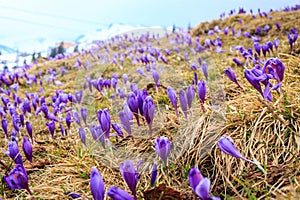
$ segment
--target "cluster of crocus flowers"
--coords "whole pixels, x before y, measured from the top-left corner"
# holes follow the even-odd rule
[[[293,49],[293,48],[298,38],[298,30],[297,32],[296,28],[292,28],[294,29],[291,29],[291,32],[287,34],[288,39],[290,47],[290,50],[292,53]]]
[[[188,176],[190,185],[192,189],[196,194],[197,196],[201,198],[201,200],[220,200],[220,198],[219,197],[211,196],[210,193],[210,179],[202,176],[202,175],[197,166],[193,167],[195,168],[190,169]]]
[[[258,65],[256,65],[253,69],[249,70],[245,70],[244,73],[246,78],[249,82],[263,97],[263,98],[269,100],[267,101],[272,101],[272,95],[271,90],[276,90],[280,88],[281,87],[284,76],[285,68],[284,64],[277,58],[269,58],[265,63],[263,68]],[[274,86],[271,80],[275,80],[277,82]],[[262,90],[261,83],[265,86],[264,92],[263,90]]]

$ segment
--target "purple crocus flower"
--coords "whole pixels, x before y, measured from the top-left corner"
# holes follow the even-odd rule
[[[81,102],[83,93],[81,89],[80,91],[75,92],[75,98],[77,103],[80,104]]]
[[[122,189],[115,186],[110,186],[106,194],[111,198],[114,200],[135,200],[132,197],[132,196]]]
[[[128,80],[128,75],[127,74],[123,74],[122,77],[124,84],[126,84]]]
[[[203,177],[197,166],[195,164],[194,168],[190,169],[188,175],[189,183],[194,192],[196,191],[196,188],[199,183]]]
[[[139,161],[136,169],[135,170],[134,164],[132,160],[126,160],[126,161],[120,164],[120,171],[122,175],[123,178],[127,184],[132,193],[134,197],[134,199],[137,199],[136,193],[136,189],[137,183],[140,177],[140,175],[138,172],[139,168],[141,164],[141,160]]]
[[[102,111],[103,110],[99,110],[97,111],[98,119],[98,120],[100,124],[106,138],[109,139],[110,137],[110,128],[111,122],[110,115],[107,108],[106,108]]]
[[[166,137],[164,136],[162,136],[158,138],[154,141],[154,145],[156,152],[163,161],[165,166],[167,166],[167,159],[169,155],[171,148],[171,144],[170,140]]]
[[[210,195],[210,179],[205,177],[201,179],[199,183],[195,189],[195,194],[196,192],[197,196],[201,198],[201,200],[220,200],[220,198],[219,197],[211,196]]]
[[[76,123],[81,127],[81,122],[80,117],[77,111],[73,110],[72,113],[73,118]]]
[[[6,118],[3,117],[2,120],[2,125],[1,123],[3,131],[5,135],[5,138],[8,138],[8,131],[7,126],[8,128],[8,123],[6,119]]]
[[[244,157],[241,154],[236,147],[232,138],[229,136],[225,134],[218,140],[218,146],[223,153],[224,151],[224,153],[234,157],[237,158],[239,158],[246,161],[256,165],[264,172],[266,171],[260,166],[261,165],[257,162],[255,162]]]
[[[16,164],[15,168],[11,170],[9,175],[8,176],[4,176],[3,179],[8,186],[11,190],[21,189],[25,189],[31,194],[32,194],[29,188],[28,183],[28,176],[26,171],[22,164]]]
[[[32,131],[32,127],[29,121],[26,121],[25,125],[26,125],[27,132],[30,137],[32,142],[33,142]]]
[[[23,162],[22,157],[19,152],[18,145],[16,141],[17,140],[13,140],[8,143],[8,151],[3,151],[3,152],[14,160],[16,164],[20,164],[23,165]]]
[[[80,138],[82,143],[84,146],[85,149],[86,145],[86,138],[84,129],[81,127],[80,127],[78,131],[79,135],[79,139]]]
[[[234,58],[232,59],[238,66],[242,66],[243,68],[243,64],[238,58]]]
[[[27,159],[31,162],[32,162],[32,146],[28,138],[26,137],[24,137],[23,140],[22,148],[25,155]]]
[[[132,135],[131,128],[130,116],[128,116],[128,114],[124,111],[120,111],[119,114],[119,116],[122,126],[126,132],[130,135]]]
[[[243,89],[238,82],[235,75],[234,71],[229,67],[225,70],[224,71],[225,75],[233,82],[237,84],[241,89]]]
[[[204,62],[202,65],[202,70],[204,75],[206,79],[207,82],[208,80],[208,64]]]
[[[138,126],[140,126],[138,111],[139,107],[138,98],[136,94],[132,92],[130,92],[127,97],[127,104],[134,115],[136,119]]]
[[[125,138],[124,137],[123,133],[121,129],[118,125],[117,123],[112,123],[112,128],[117,132],[118,136],[120,136],[121,138]]]
[[[181,89],[179,93],[179,97],[181,108],[185,116],[186,120],[187,122],[188,120],[187,112],[188,110],[188,102],[186,92],[185,94],[184,90]]]
[[[244,70],[244,74],[249,83],[258,91],[259,91],[262,96],[263,94],[262,89],[260,84],[259,79],[258,81],[255,75],[254,75],[252,71],[248,70]]]
[[[167,89],[167,94],[175,110],[176,115],[178,118],[178,114],[177,101],[176,92],[174,90],[171,86],[168,86]]]
[[[62,124],[60,124],[60,128],[62,135],[62,136],[66,136],[67,134],[67,132],[64,128]]]
[[[70,129],[71,123],[72,119],[71,121],[71,115],[69,111],[66,116],[66,121],[65,119],[68,129],[69,131]]]
[[[191,109],[193,98],[194,100],[195,94],[195,90],[193,85],[189,85],[187,89],[186,95],[187,97],[187,101],[189,109]]]
[[[103,179],[101,175],[96,167],[92,167],[92,170],[90,176],[90,189],[92,193],[94,200],[104,200],[104,191],[105,193],[104,183]]]
[[[155,162],[153,165],[151,176],[151,180],[150,185],[153,187],[156,180],[157,174],[157,167]]]
[[[143,114],[145,118],[148,125],[150,134],[150,139],[152,136],[152,125],[154,117],[155,112],[155,108],[153,100],[151,96],[147,96],[144,101],[143,106]]]
[[[159,77],[160,79],[159,73],[155,70],[152,71],[152,76],[154,81],[156,85],[156,88],[158,88],[160,84],[159,83]]]
[[[18,132],[20,131],[20,123],[19,125],[20,121],[20,120],[17,114],[13,114],[12,117],[12,121],[14,129]]]
[[[198,92],[198,96],[201,103],[202,104],[204,104],[206,95],[206,85],[204,81],[202,80],[200,80],[197,85]]]
[[[81,116],[85,124],[86,126],[87,124],[87,120],[88,110],[85,108],[81,108],[80,110]]]
[[[278,49],[280,42],[280,40],[275,38],[274,41],[274,45],[277,53],[278,53]]]
[[[260,56],[260,47],[259,43],[254,43],[254,48],[258,55]]]
[[[276,81],[280,82],[282,81],[284,77],[285,67],[283,63],[277,58],[272,58],[268,59],[264,66],[263,71],[264,73],[269,74],[271,71],[272,68],[274,72],[272,74],[275,80],[278,80]]]
[[[51,122],[46,123],[47,128],[48,126],[49,131],[51,134],[52,138],[54,138],[55,126],[55,122],[53,121],[49,121]]]
[[[264,43],[265,44],[262,44],[261,48],[264,56],[266,59],[266,54],[269,50],[269,48],[268,44]]]
[[[78,193],[66,192],[66,195],[72,198],[73,199],[81,198],[81,195],[77,194]]]

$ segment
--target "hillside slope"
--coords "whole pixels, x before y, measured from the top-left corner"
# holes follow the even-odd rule
[[[189,184],[188,177],[189,170],[196,165],[204,176],[211,180],[210,191],[212,195],[225,199],[263,199],[268,198],[297,199],[300,179],[299,173],[300,125],[300,84],[300,48],[299,41],[295,40],[291,50],[286,33],[296,35],[293,30],[300,31],[300,11],[269,12],[267,17],[256,15],[255,19],[250,15],[241,14],[210,22],[201,23],[189,33],[182,31],[159,37],[150,33],[132,38],[130,34],[118,36],[106,41],[96,41],[92,48],[78,54],[59,55],[54,59],[40,59],[36,65],[25,66],[17,72],[19,78],[10,78],[11,72],[2,72],[2,96],[15,102],[12,93],[21,98],[24,103],[26,97],[31,101],[38,96],[39,102],[37,106],[42,108],[41,99],[45,97],[47,112],[55,113],[57,119],[53,139],[46,124],[53,120],[41,113],[37,115],[31,102],[32,112],[23,114],[33,127],[33,162],[23,161],[29,177],[29,186],[36,199],[67,199],[66,192],[73,192],[81,195],[83,199],[92,199],[89,184],[89,175],[93,166],[98,168],[104,180],[106,192],[112,184],[131,193],[119,171],[120,163],[128,159],[138,163],[138,159],[142,159],[137,190],[137,196],[142,199],[197,199]],[[149,132],[146,120],[139,114],[141,126],[138,126],[135,117],[131,126],[132,136],[123,129],[124,138],[118,137],[112,127],[110,138],[103,147],[98,139],[94,140],[90,127],[98,124],[97,111],[107,108],[110,114],[111,121],[120,124],[119,112],[123,110],[128,95],[137,91],[136,87],[140,90],[145,89],[155,104],[155,114],[153,124],[153,137],[149,138]],[[276,56],[285,66],[284,77],[279,88],[269,91],[265,96],[255,89],[245,77],[244,71],[252,69],[256,65],[264,67],[266,61]],[[219,150],[217,142],[224,133],[231,136],[242,156],[261,164],[263,170],[253,164],[226,154]],[[157,155],[153,146],[154,140],[160,136],[167,136],[171,141],[172,147],[168,162],[168,173]],[[185,92],[189,86],[194,87],[196,92],[195,98],[187,115],[187,122],[180,106],[179,93],[182,88]],[[86,108],[88,112],[86,125],[81,117],[81,124],[86,134],[86,146],[82,145],[78,132],[79,126],[73,111],[80,113],[80,108]],[[25,190],[12,192],[3,184],[0,193],[5,199],[23,199],[31,197]],[[6,176],[12,168],[11,160],[8,156],[1,159],[0,173]],[[167,86],[172,86],[177,95],[178,117],[167,94]],[[203,103],[198,97],[197,80],[205,80],[207,92]],[[229,65],[234,71],[240,87],[225,76],[224,71]],[[150,186],[151,171],[154,162],[158,167],[158,174],[155,187]],[[272,41],[272,48],[267,48],[265,56],[263,51],[255,52],[254,43],[262,45]],[[9,134],[14,129],[8,107],[2,104],[9,126]],[[18,135],[18,141],[28,134],[23,124]],[[66,122],[67,113],[72,114],[72,123],[69,131]],[[159,85],[157,89],[153,77],[154,70],[159,73]],[[8,141],[3,139],[0,144],[3,149],[7,149]],[[18,114],[22,112],[23,103],[16,104]],[[273,39],[278,39],[280,43],[276,52]],[[61,126],[68,130],[68,135],[61,135]],[[17,83],[19,87],[15,93],[12,88],[12,83]],[[68,99],[64,102],[56,99],[64,98],[66,94]],[[82,91],[82,100],[78,96],[78,91]],[[264,91],[266,91],[263,83],[259,83]],[[272,92],[272,101],[267,99]],[[275,25],[280,22],[280,29]],[[277,84],[273,77],[272,84]],[[236,57],[239,61],[232,61]],[[249,34],[243,35],[246,30]]]

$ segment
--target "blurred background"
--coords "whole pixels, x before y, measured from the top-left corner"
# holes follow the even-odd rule
[[[40,56],[47,57],[51,54],[51,50],[62,45],[66,51],[73,52],[75,48],[82,48],[86,45],[94,40],[103,40],[121,33],[142,29],[149,29],[157,31],[158,33],[170,31],[175,27],[175,29],[192,27],[203,21],[209,21],[213,19],[219,18],[222,13],[228,14],[233,9],[244,8],[248,13],[251,8],[255,14],[259,9],[262,11],[277,10],[300,3],[300,0],[254,0],[250,1],[242,0],[211,0],[207,1],[193,0],[153,0],[149,1],[133,0],[113,0],[109,1],[93,0],[78,1],[70,0],[0,0],[0,64],[10,67],[22,65],[25,62],[30,63],[32,56]]]

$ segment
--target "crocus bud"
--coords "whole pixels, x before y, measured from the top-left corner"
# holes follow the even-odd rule
[[[25,125],[27,130],[27,132],[31,139],[31,141],[33,141],[32,132],[32,127],[29,121],[26,121]]]
[[[262,47],[261,47],[264,57],[266,57],[266,53],[269,51],[269,47],[268,44],[264,44],[266,43],[262,44]]]
[[[225,70],[224,71],[225,75],[233,82],[237,84],[240,88],[242,88],[238,82],[235,75],[234,71],[229,67]]]
[[[92,170],[90,176],[90,189],[92,193],[94,200],[103,200],[104,198],[104,194],[105,190],[104,186],[104,182],[101,175],[100,174],[96,167],[92,167]]]
[[[124,137],[123,133],[121,129],[118,125],[117,123],[112,123],[112,128],[117,132],[118,136],[120,136],[121,138],[125,138]]]
[[[171,144],[170,140],[166,137],[164,136],[160,136],[162,137],[157,138],[154,143],[154,145],[156,152],[163,161],[165,165],[166,167],[167,165],[167,159],[169,155],[171,148]]]
[[[152,125],[154,117],[155,112],[155,108],[154,103],[151,96],[147,96],[144,101],[143,106],[143,113],[149,128],[150,135],[150,139],[152,136]]]
[[[128,80],[128,75],[127,74],[123,74],[122,77],[124,84],[126,84]]]
[[[81,89],[80,91],[75,92],[75,98],[77,103],[80,104],[81,102],[83,93]]]
[[[236,58],[231,59],[239,66],[242,66],[243,68],[243,63],[238,59]]]
[[[121,123],[121,124],[125,131],[130,135],[132,135],[131,129],[130,124],[131,126],[130,118],[126,112],[125,111],[121,111],[119,112],[119,116]]]
[[[153,165],[151,176],[151,181],[150,185],[153,187],[156,180],[157,174],[157,167],[155,162]]]
[[[27,159],[31,162],[32,162],[32,146],[28,138],[26,137],[24,137],[23,140],[22,148],[25,155]]]
[[[186,95],[187,97],[187,101],[189,109],[191,109],[193,98],[194,100],[195,94],[195,90],[193,85],[191,86],[190,84],[187,89]]]
[[[170,86],[168,86],[167,90],[167,94],[175,110],[176,116],[178,117],[177,101],[176,93],[172,87]]]
[[[66,116],[66,119],[65,119],[68,129],[69,130],[70,130],[71,122],[71,115],[69,111]]]
[[[80,117],[77,111],[73,110],[72,113],[73,118],[76,123],[81,127],[81,122]]]
[[[208,65],[205,61],[202,65],[202,70],[204,75],[206,79],[207,82],[208,80]]]
[[[131,92],[130,92],[127,97],[127,103],[130,109],[134,115],[137,121],[138,126],[140,126],[138,111],[139,108],[138,105],[139,107],[138,103],[138,99],[135,93]]]
[[[46,123],[47,128],[48,126],[49,131],[51,134],[52,138],[54,138],[55,126],[55,122],[53,121],[49,121],[51,122]]]
[[[154,81],[156,85],[156,87],[159,87],[160,83],[159,85],[159,77],[160,79],[159,73],[155,70],[152,71],[152,76]]]
[[[106,194],[111,198],[114,200],[134,200],[132,196],[122,189],[115,186],[110,186]]]
[[[85,124],[86,126],[87,124],[87,116],[88,112],[86,108],[81,108],[80,110],[81,116]]]
[[[181,108],[185,116],[186,120],[187,122],[188,120],[187,112],[188,108],[188,102],[186,94],[184,91],[184,90],[181,89],[179,93],[179,97]]]
[[[78,131],[79,135],[79,139],[80,138],[82,143],[84,146],[85,148],[86,146],[86,138],[84,129],[81,127],[80,127]]]
[[[5,137],[8,138],[8,131],[7,126],[8,128],[8,123],[6,119],[7,118],[2,118],[2,127],[4,134],[5,132]]]
[[[136,200],[136,189],[137,183],[140,177],[139,173],[138,172],[139,166],[140,168],[141,161],[139,161],[139,162],[136,169],[135,170],[134,164],[132,160],[126,160],[126,161],[120,164],[120,171],[122,175],[123,178],[127,184],[132,193]]]
[[[60,124],[60,128],[62,135],[62,136],[66,136],[67,134],[67,133],[62,124]]]
[[[206,85],[204,81],[202,80],[200,80],[197,85],[198,91],[198,96],[201,103],[202,104],[204,104],[205,100],[206,92]]]
[[[259,43],[254,43],[254,48],[258,55],[260,56],[260,47]]]
[[[98,110],[97,114],[98,116],[98,120],[100,124],[106,138],[109,139],[110,137],[110,128],[111,122],[109,113],[107,108],[106,108],[102,111],[103,110]]]

